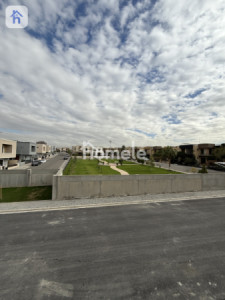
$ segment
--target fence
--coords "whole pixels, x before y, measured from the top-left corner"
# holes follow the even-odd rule
[[[4,188],[11,187],[16,187],[35,186],[45,186],[52,185],[53,175],[58,171],[57,169],[53,170],[33,169],[27,169],[25,170],[1,170],[0,173],[0,187]]]
[[[212,173],[210,174],[187,174],[177,175],[173,174],[163,175],[136,175],[122,176],[118,175],[110,176],[103,176],[99,175],[95,176],[62,176],[58,174],[53,176],[53,192],[52,199],[57,200],[98,197],[121,196],[131,195],[152,194],[201,191],[214,190],[225,190],[225,174],[220,174]]]

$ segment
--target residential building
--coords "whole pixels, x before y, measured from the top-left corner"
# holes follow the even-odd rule
[[[78,145],[74,146],[72,146],[72,152],[77,154],[82,152],[82,146]]]
[[[50,145],[46,145],[46,153],[50,154],[51,152],[51,146]]]
[[[195,158],[197,162],[197,164],[201,165],[205,164],[208,165],[211,163],[215,162],[215,159],[213,155],[213,151],[215,148],[215,144],[205,143],[203,144],[190,144],[180,145],[181,152],[188,156],[189,156],[193,155]]]
[[[0,139],[0,169],[4,169],[11,165],[17,164],[16,156],[16,152],[17,142],[12,140]]]
[[[183,144],[179,146],[180,149],[182,153],[186,154],[187,155],[194,155],[196,158],[197,154],[198,145],[192,144]]]
[[[163,149],[162,146],[154,146],[152,147],[145,147],[147,148],[146,151],[148,157],[152,157],[157,154]]]
[[[208,144],[198,144],[197,152],[196,157],[196,158],[199,164],[204,164],[209,165],[211,163],[215,162],[215,157],[213,155],[213,151],[215,148],[215,144],[211,144],[207,143]]]
[[[16,152],[17,158],[19,161],[20,162],[26,162],[30,161],[35,157],[37,153],[36,148],[37,148],[36,143],[29,142],[25,142],[17,141],[17,148]]]
[[[44,156],[46,156],[47,148],[47,143],[43,141],[40,141],[36,143],[36,148],[37,154]]]

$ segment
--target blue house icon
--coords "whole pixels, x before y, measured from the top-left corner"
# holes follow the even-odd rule
[[[18,10],[13,10],[13,12],[11,16],[9,16],[13,18],[13,24],[15,24],[16,23],[16,19],[18,24],[20,24],[20,18],[24,16],[17,11]]]

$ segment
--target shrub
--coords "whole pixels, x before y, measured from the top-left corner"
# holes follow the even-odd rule
[[[122,167],[123,161],[123,159],[119,159],[119,162]]]
[[[198,171],[198,173],[208,173],[207,169],[205,165],[203,165],[201,170]]]

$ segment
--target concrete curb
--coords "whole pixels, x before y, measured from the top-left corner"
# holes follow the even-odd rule
[[[114,199],[108,199],[108,202],[101,202],[100,198],[98,203],[94,203],[80,204],[82,203],[75,204],[76,200],[70,200],[65,203],[65,200],[59,201],[53,204],[51,200],[44,202],[49,202],[49,206],[42,206],[42,201],[38,201],[39,207],[25,207],[21,208],[17,207],[13,207],[10,210],[10,206],[11,205],[6,205],[5,209],[0,210],[0,214],[16,214],[20,213],[39,212],[55,211],[66,210],[83,209],[92,208],[109,207],[118,206],[149,204],[156,204],[170,202],[178,202],[194,200],[205,200],[210,199],[225,198],[225,190],[220,193],[211,194],[205,195],[190,195],[178,197],[178,195],[162,195],[162,197],[157,199],[151,199],[133,200],[128,198],[125,202],[123,197],[120,201],[109,201]],[[24,205],[24,202],[18,204],[20,204]],[[10,203],[13,205],[16,203]],[[61,204],[67,204],[65,205],[59,205]],[[0,207],[1,208],[1,204]]]

